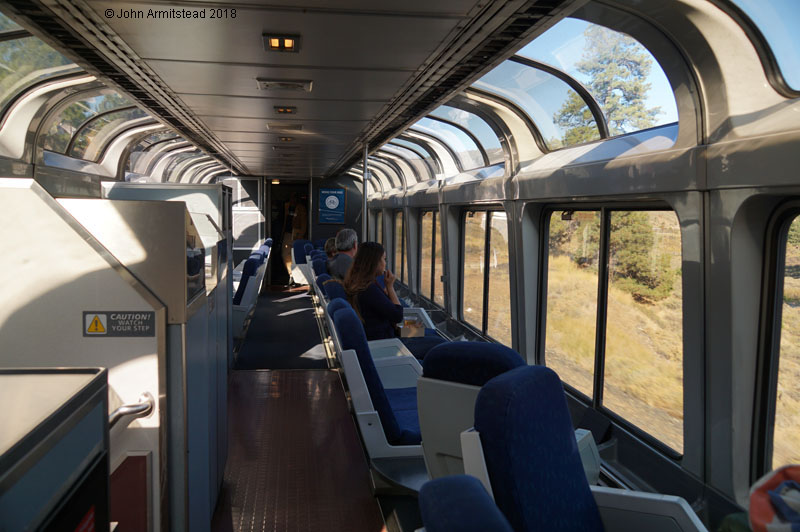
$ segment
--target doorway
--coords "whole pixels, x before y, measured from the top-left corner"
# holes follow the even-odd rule
[[[309,215],[310,210],[308,184],[302,183],[269,184],[268,198],[270,227],[270,232],[273,239],[273,249],[270,270],[269,283],[273,285],[286,285],[289,281],[289,275],[286,265],[287,253],[284,249],[284,244],[290,244],[295,239],[308,239],[310,230]],[[288,261],[292,255],[288,252]]]

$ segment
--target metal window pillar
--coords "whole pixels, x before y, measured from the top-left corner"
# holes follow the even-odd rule
[[[368,145],[365,141],[364,146],[363,160],[362,193],[362,242],[367,241],[368,237],[368,220],[367,197],[367,185],[369,173],[368,162]]]

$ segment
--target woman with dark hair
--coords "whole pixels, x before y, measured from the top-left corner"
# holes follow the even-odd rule
[[[397,337],[395,325],[403,320],[403,310],[394,288],[395,276],[386,267],[386,254],[382,245],[376,242],[365,242],[359,246],[352,265],[345,278],[344,283],[345,291],[351,304],[362,320],[367,340],[372,340]],[[382,289],[377,282],[378,275],[384,275],[386,290]]]
[[[403,320],[403,309],[394,289],[395,276],[386,267],[386,254],[382,245],[375,242],[366,242],[358,246],[353,263],[344,280],[344,288],[350,302],[362,321],[367,340],[374,340],[399,337],[397,325]],[[446,341],[435,334],[431,336],[400,339],[416,358],[422,359],[430,348]],[[381,288],[377,281],[379,275],[384,277],[385,289]]]

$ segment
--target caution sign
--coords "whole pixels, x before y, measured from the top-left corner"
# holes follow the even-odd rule
[[[82,331],[84,337],[155,337],[155,311],[83,311]]]

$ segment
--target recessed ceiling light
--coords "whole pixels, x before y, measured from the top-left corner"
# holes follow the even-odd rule
[[[311,92],[312,88],[312,80],[296,80],[276,79],[256,78],[257,86],[260,90],[277,90],[296,91]]]
[[[279,139],[282,142],[292,142],[294,139],[294,137],[286,136],[279,137]]]
[[[296,114],[298,109],[294,106],[274,106],[274,110],[276,114]]]
[[[279,185],[280,183],[281,182],[277,179],[273,179],[271,182],[272,185]]]
[[[300,45],[300,35],[267,34],[266,33],[262,35],[263,37],[265,50],[272,52],[298,52]]]

